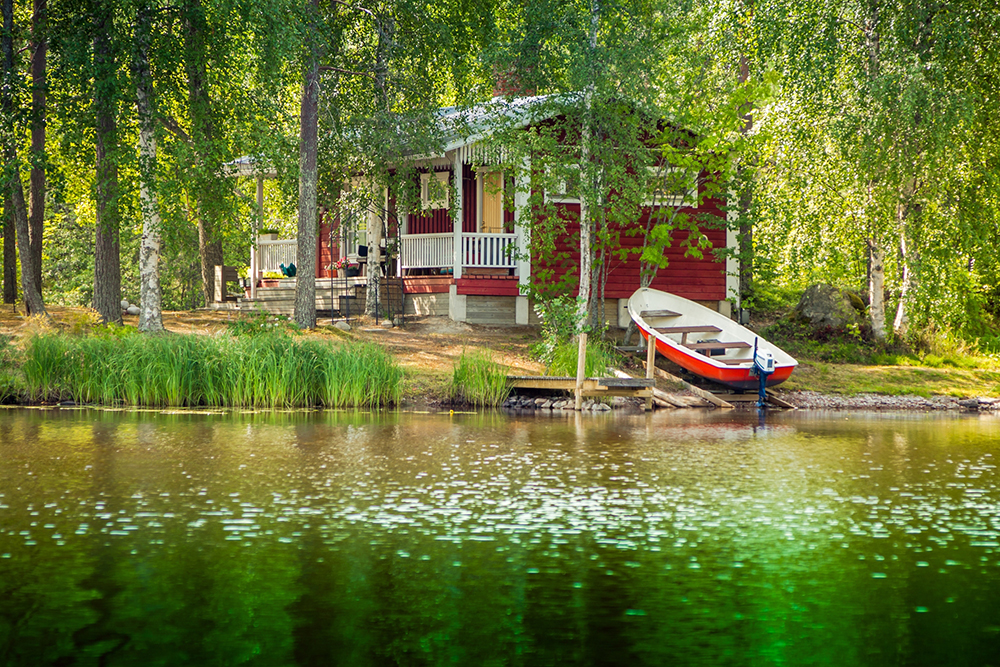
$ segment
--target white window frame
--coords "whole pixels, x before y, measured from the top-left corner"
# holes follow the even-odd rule
[[[552,169],[547,167],[546,172],[548,177],[547,181],[554,184],[552,188],[545,188],[545,201],[556,203],[580,203],[581,199],[579,193],[574,195],[567,193],[567,182],[565,178],[557,178],[552,175]],[[566,165],[565,169],[569,171],[574,171],[578,174],[577,181],[579,185],[582,181],[580,164],[576,164]]]
[[[697,208],[698,204],[698,180],[699,172],[680,167],[668,166],[660,167],[647,165],[648,183],[648,190],[653,190],[643,202],[644,207],[663,206]],[[662,191],[656,192],[652,186],[658,180],[663,181],[669,176],[678,172],[686,173],[688,183],[693,183],[694,188],[687,188],[683,194],[671,193]]]
[[[421,207],[424,211],[437,209],[448,208],[450,205],[450,195],[449,178],[450,172],[446,171],[439,171],[435,172],[426,172],[420,174],[421,183],[420,188]],[[434,192],[432,192],[431,183],[432,176],[435,182]],[[433,198],[435,195],[442,195],[438,198]]]
[[[350,260],[357,261],[358,257],[358,246],[367,244],[367,225],[370,211],[366,207],[358,209],[341,209],[341,222],[346,214],[352,221],[353,226],[341,229],[339,235],[339,242],[344,243],[346,238],[345,254]],[[349,193],[358,190],[369,188],[369,181],[364,177],[352,177],[346,184],[345,191]]]

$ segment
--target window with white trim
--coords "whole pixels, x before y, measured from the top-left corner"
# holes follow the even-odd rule
[[[698,172],[694,170],[688,170],[680,167],[666,166],[660,167],[648,166],[647,195],[643,206],[697,207],[698,201]]]
[[[420,190],[421,202],[421,208],[426,211],[436,209],[448,208],[450,201],[449,172],[445,171],[439,172],[427,173],[421,173],[421,186]]]
[[[563,203],[580,203],[580,196],[581,170],[579,164],[572,164],[557,168],[546,168],[548,186],[545,190],[545,198],[546,202]]]

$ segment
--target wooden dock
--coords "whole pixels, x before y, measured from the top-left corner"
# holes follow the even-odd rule
[[[581,395],[589,397],[605,397],[622,396],[648,398],[653,396],[654,380],[643,378],[584,378],[581,389]],[[577,379],[569,376],[508,376],[508,381],[513,389],[530,389],[554,391],[575,391],[577,387]]]

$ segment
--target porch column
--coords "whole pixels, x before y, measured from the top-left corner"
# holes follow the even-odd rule
[[[529,253],[530,249],[530,213],[529,203],[531,176],[531,166],[529,158],[525,158],[521,169],[521,173],[516,176],[514,200],[515,228],[516,240],[518,281],[519,287],[528,285],[530,281],[531,258]],[[522,294],[516,297],[515,312],[515,323],[519,325],[525,325],[529,323],[529,302],[522,289]]]
[[[262,227],[263,217],[263,175],[259,174],[256,177],[256,192],[257,214],[253,226],[250,269],[251,287],[251,299],[256,299],[257,294],[258,264],[259,252],[258,248],[259,232]]]
[[[455,151],[452,166],[454,198],[452,207],[454,242],[453,278],[457,280],[462,277],[462,229],[464,213],[463,196],[463,166],[460,151]]]
[[[749,320],[743,321],[742,305],[740,298],[739,280],[740,272],[740,259],[737,252],[733,252],[726,258],[726,295],[727,301],[720,303],[719,312],[733,318],[734,311],[739,314],[740,324],[747,324]],[[736,191],[731,189],[728,193],[727,202],[727,219],[726,248],[732,251],[738,251],[739,247],[738,231],[739,227],[739,201]]]

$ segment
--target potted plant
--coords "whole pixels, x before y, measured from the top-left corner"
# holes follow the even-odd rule
[[[331,269],[336,269],[339,278],[351,277],[359,275],[359,266],[351,263],[347,257],[341,257],[331,265]]]
[[[279,272],[264,272],[261,279],[260,284],[261,287],[276,287],[280,286],[280,280],[284,277]]]
[[[274,228],[264,228],[260,230],[258,240],[261,241],[274,241],[278,240],[278,230]]]

